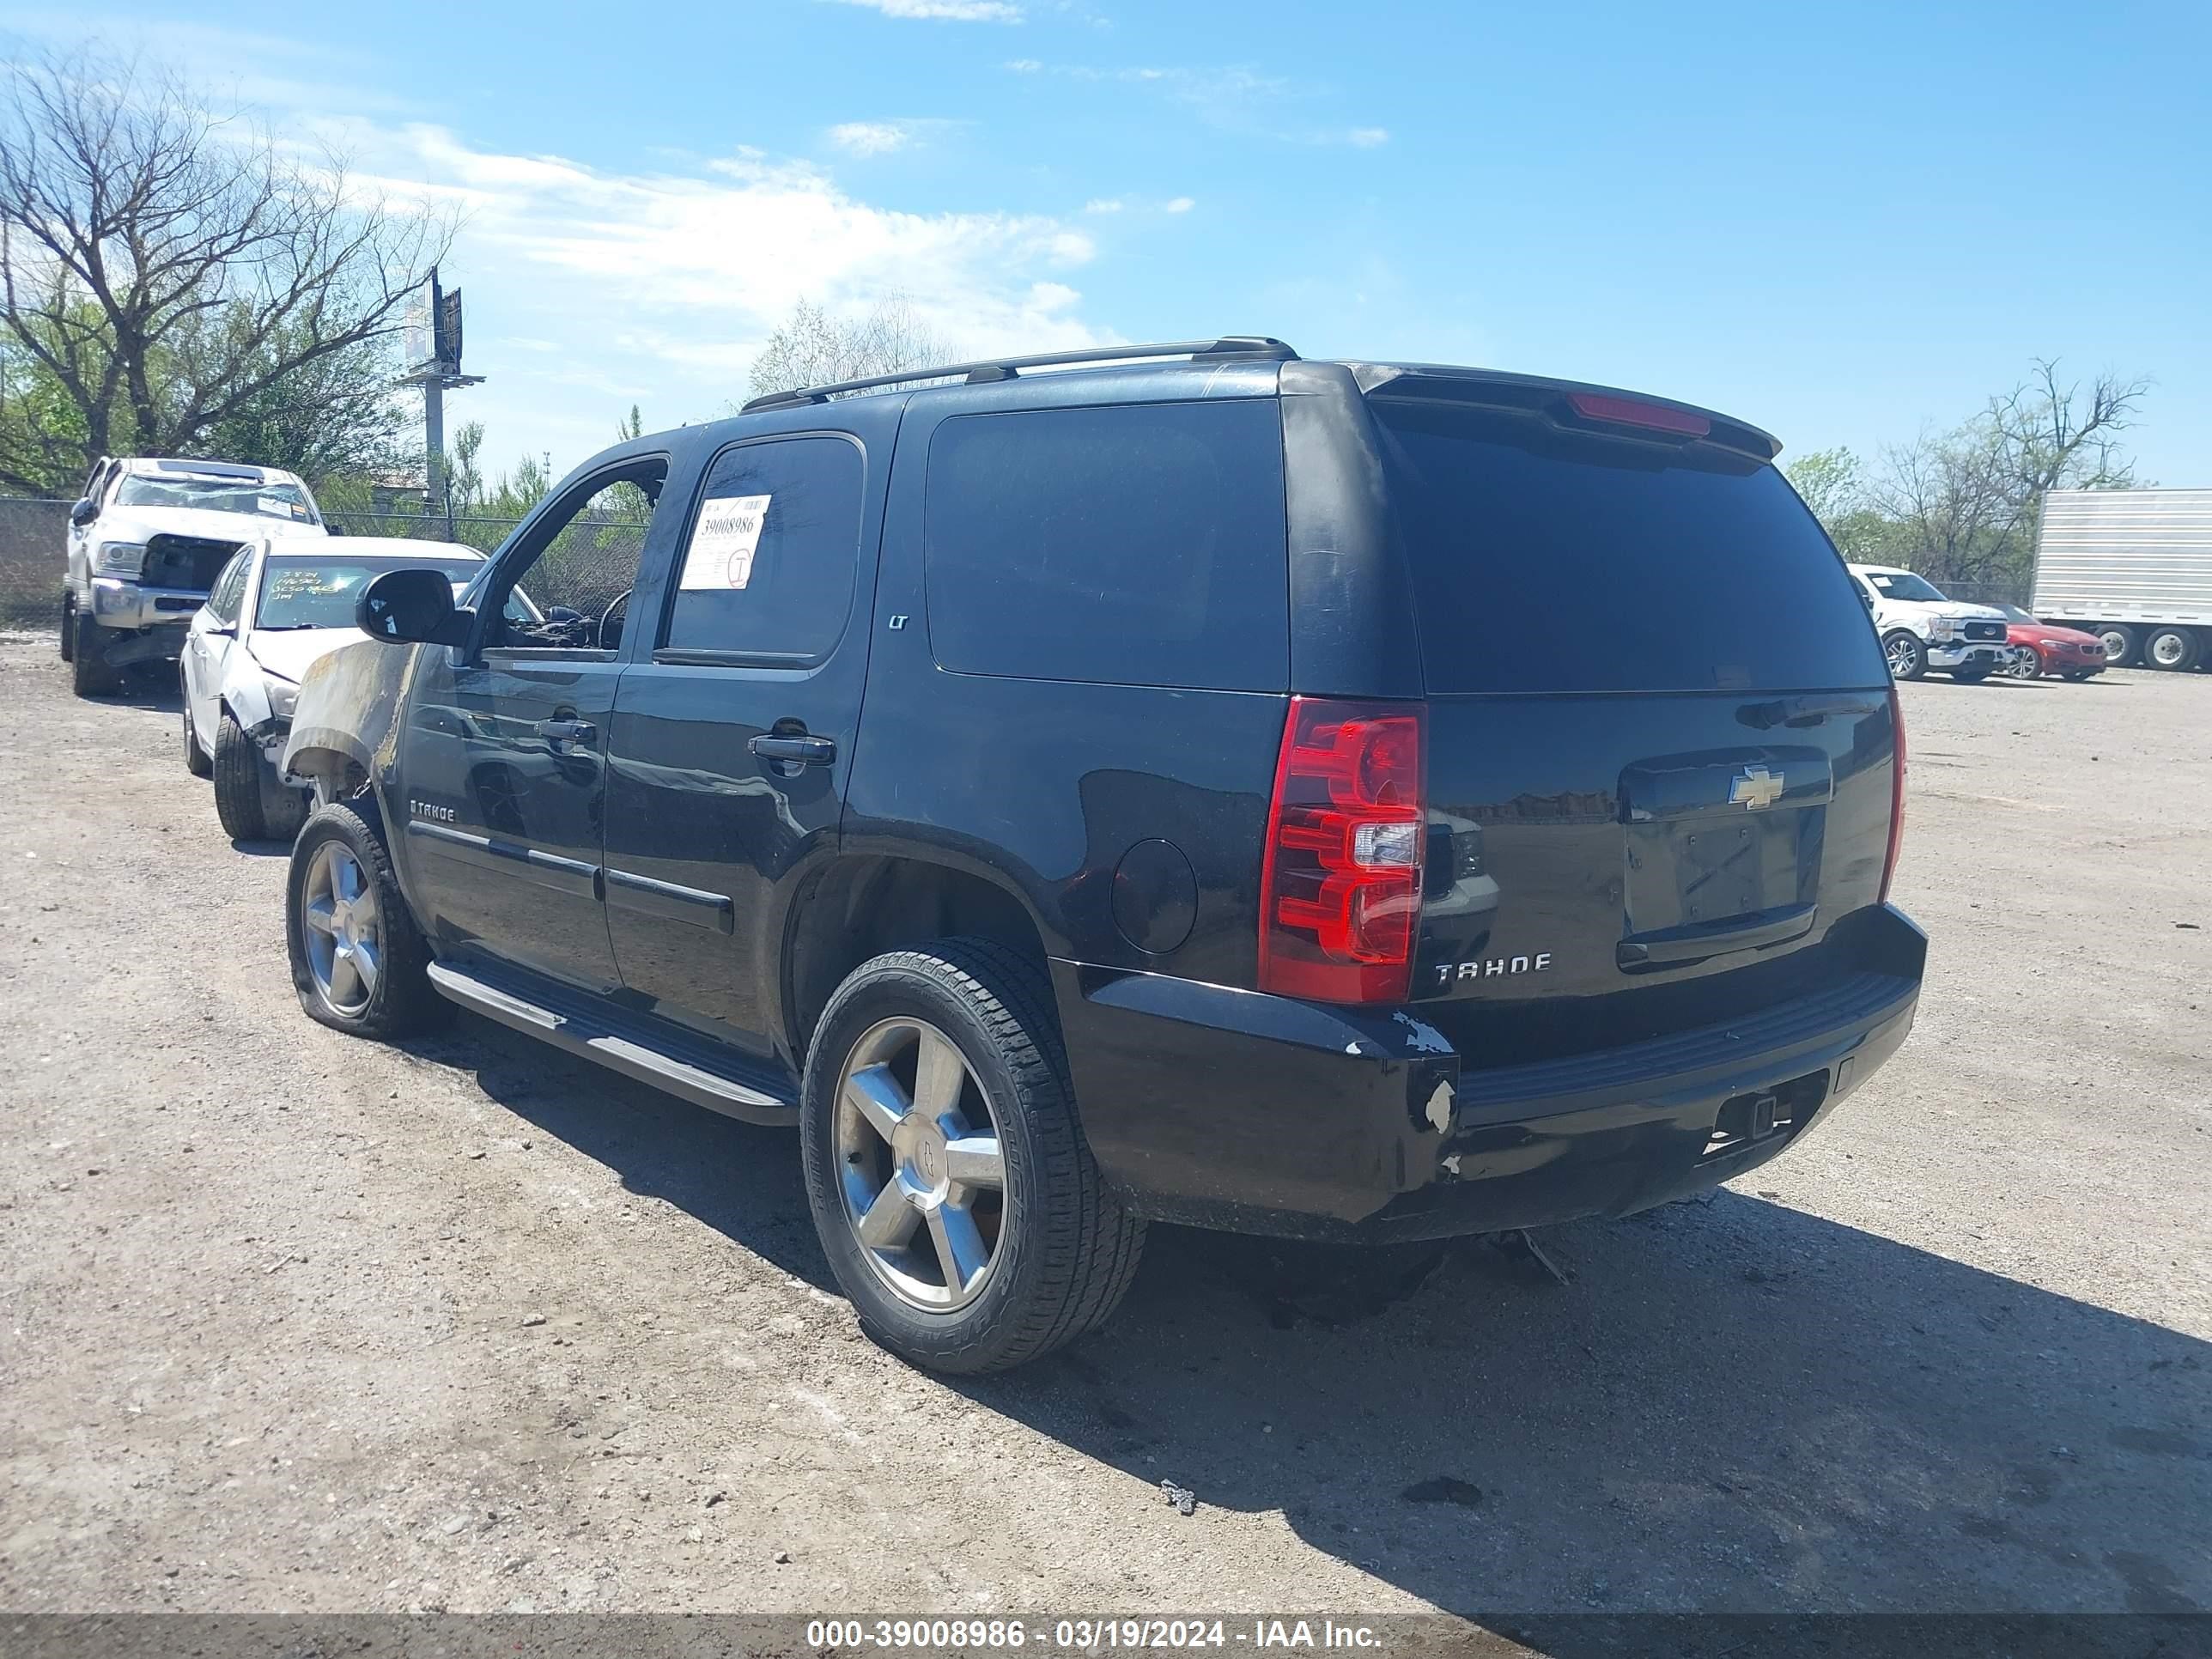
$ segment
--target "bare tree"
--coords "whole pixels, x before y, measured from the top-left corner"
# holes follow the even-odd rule
[[[1870,505],[1889,524],[1888,540],[1921,573],[1940,580],[1987,581],[2017,576],[2030,557],[2045,491],[2063,488],[2124,488],[2135,483],[2133,466],[2118,447],[2150,386],[2148,380],[2101,373],[2087,386],[2062,380],[2057,362],[2038,360],[2033,377],[1991,402],[1982,414],[1951,432],[1923,432],[1916,441],[1885,450],[1882,475],[1869,492]]]
[[[774,331],[750,368],[750,390],[753,396],[919,368],[950,361],[954,352],[927,326],[908,301],[896,295],[879,302],[865,317],[843,320],[810,301],[799,301],[789,319]]]
[[[52,387],[70,416],[61,447],[80,472],[103,453],[185,451],[311,369],[397,333],[405,306],[450,242],[451,224],[353,188],[338,157],[299,161],[240,114],[212,114],[175,78],[88,50],[10,64],[0,97],[0,335],[19,374]],[[29,483],[16,457],[0,455],[0,477]],[[51,451],[58,422],[49,419],[42,433]],[[359,396],[355,377],[331,378]]]

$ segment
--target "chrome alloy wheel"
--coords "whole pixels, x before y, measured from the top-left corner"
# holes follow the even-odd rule
[[[360,863],[343,844],[333,839],[316,848],[306,878],[301,911],[307,957],[319,995],[334,1012],[351,1018],[364,1012],[374,995],[383,968],[381,932],[375,894]]]
[[[2042,671],[2039,653],[2032,647],[2015,647],[2015,653],[2004,671],[2013,677],[2026,679],[2040,678]]]
[[[1893,677],[1901,677],[1911,669],[1914,658],[1914,647],[1905,637],[1899,635],[1892,638],[1886,647],[1885,653],[1889,669]]]
[[[918,1018],[902,1017],[881,1021],[862,1035],[842,1065],[835,1102],[835,1141],[844,1212],[866,1261],[883,1283],[903,1301],[926,1312],[949,1313],[972,1303],[989,1280],[1001,1247],[1007,1176],[998,1128],[981,1085],[958,1048],[939,1029]]]

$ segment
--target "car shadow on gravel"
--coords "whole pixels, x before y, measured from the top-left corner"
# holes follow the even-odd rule
[[[1345,1255],[1158,1228],[1137,1285],[1115,1322],[1034,1370],[964,1385],[971,1397],[1156,1486],[1164,1480],[1196,1492],[1200,1505],[1280,1515],[1300,1538],[1441,1607],[1507,1628],[1512,1614],[1566,1613],[1565,1622],[1516,1626],[1545,1652],[1595,1651],[1623,1634],[1589,1626],[1592,1614],[1663,1610],[1844,1608],[2188,1611],[2212,1604],[2212,1563],[2186,1542],[2212,1509],[2212,1344],[1753,1197],[1728,1193],[1620,1222],[1575,1224],[1540,1236],[1549,1262],[1474,1240],[1453,1246],[1431,1273],[1404,1255],[1347,1272]]]
[[[115,707],[181,715],[182,702],[175,665],[165,665],[161,669],[127,672],[118,689],[80,700],[92,707]]]
[[[1133,1477],[1126,1526],[1155,1548],[1161,1527],[1190,1526],[1189,1547],[1206,1548],[1206,1510],[1279,1514],[1301,1540],[1433,1604],[1563,1654],[1625,1650],[1609,1613],[1727,1609],[2097,1610],[2172,1614],[2212,1605],[2212,1565],[2191,1544],[2212,1508],[2212,1344],[1750,1195],[1726,1192],[1616,1223],[1580,1223],[1540,1234],[1541,1255],[1485,1241],[1369,1255],[1158,1227],[1121,1315],[1060,1355],[1016,1374],[947,1383],[978,1404]],[[409,1045],[422,1057],[471,1071],[489,1097],[787,1273],[834,1292],[804,1200],[795,1136],[726,1121],[465,1016],[451,1036]],[[1186,1520],[1169,1506],[1162,1480],[1194,1491],[1200,1513]]]
[[[489,1099],[617,1173],[627,1192],[664,1200],[801,1280],[829,1291],[837,1288],[815,1235],[803,1188],[796,1134],[726,1118],[555,1049],[476,1015],[462,1012],[447,1035],[400,1044],[416,1056],[470,1072]]]

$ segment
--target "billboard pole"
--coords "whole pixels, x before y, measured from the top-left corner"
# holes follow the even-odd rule
[[[446,540],[455,540],[455,520],[445,455],[443,393],[481,383],[483,378],[460,373],[462,343],[460,291],[444,292],[434,265],[403,333],[409,370],[401,384],[420,384],[424,398],[425,478],[424,520],[443,518]]]
[[[446,540],[453,540],[453,514],[444,459],[443,383],[441,376],[434,374],[423,379],[427,493],[423,509],[426,519],[441,510],[446,522]]]

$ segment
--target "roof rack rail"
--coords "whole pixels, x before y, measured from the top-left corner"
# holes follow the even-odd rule
[[[744,403],[740,413],[828,402],[836,396],[922,380],[961,379],[973,384],[1014,379],[1024,369],[1167,357],[1187,357],[1194,362],[1242,360],[1296,361],[1298,354],[1284,342],[1269,337],[1226,336],[1210,341],[1152,343],[1090,349],[925,368],[765,394]]]

